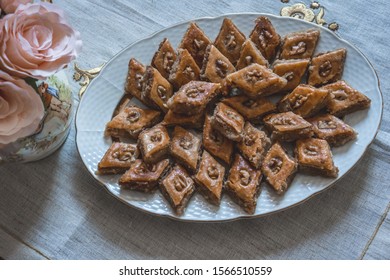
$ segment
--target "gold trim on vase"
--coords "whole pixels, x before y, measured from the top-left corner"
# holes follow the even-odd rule
[[[90,83],[95,77],[99,75],[100,72],[105,64],[106,63],[104,63],[97,67],[88,70],[80,69],[76,62],[74,65],[75,74],[74,72],[73,79],[76,81],[80,81],[79,84],[81,87],[78,94],[80,99],[82,97]],[[83,79],[83,81],[79,80]]]

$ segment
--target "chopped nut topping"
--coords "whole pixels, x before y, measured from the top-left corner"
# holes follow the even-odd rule
[[[253,63],[253,57],[251,56],[247,56],[245,57],[246,65],[249,65]]]
[[[234,112],[230,110],[227,110],[226,113],[227,117],[229,117],[231,119],[236,120],[240,120],[239,116]]]
[[[142,162],[136,169],[135,167],[134,173],[139,174],[144,174],[150,172],[155,172],[157,168],[156,165],[151,164],[147,164],[144,162]]]
[[[323,63],[319,68],[319,75],[323,77],[325,77],[329,75],[332,69],[332,65],[330,61],[327,61]]]
[[[299,94],[294,98],[296,99],[292,101],[291,107],[294,109],[296,109],[300,107],[307,101],[308,97],[309,96],[304,96]]]
[[[181,174],[179,174],[174,178],[173,183],[174,186],[177,191],[180,192],[186,188],[187,186],[187,180],[185,176]]]
[[[183,72],[183,74],[184,74],[192,79],[196,78],[195,77],[195,73],[193,69],[189,66],[186,66],[186,67]]]
[[[142,90],[143,76],[142,74],[138,73],[136,73],[135,76],[136,82],[137,80],[136,86],[138,90]]]
[[[160,142],[162,140],[162,136],[161,132],[157,131],[155,133],[150,136],[150,140],[153,142]]]
[[[194,39],[194,45],[197,50],[201,49],[203,47],[204,43],[204,41],[202,40]]]
[[[296,125],[296,122],[290,118],[289,118],[285,116],[281,116],[281,117],[276,118],[271,122],[275,125]]]
[[[183,149],[187,150],[192,148],[193,144],[192,139],[189,138],[191,137],[183,137],[182,139],[181,137],[179,144]]]
[[[306,50],[306,43],[302,41],[300,42],[296,45],[292,46],[290,52],[291,55],[296,55],[304,53]]]
[[[192,87],[188,89],[187,88],[186,95],[191,98],[195,98],[199,96],[199,93],[203,93],[205,90],[204,88],[197,86],[199,87]]]
[[[130,123],[134,123],[138,121],[140,117],[140,113],[136,110],[131,110],[128,115],[127,118],[127,119]]]
[[[317,125],[319,129],[336,129],[337,127],[336,123],[334,121],[330,120],[320,120]]]
[[[119,149],[113,153],[113,157],[118,160],[121,161],[127,161],[131,160],[131,161],[135,159],[134,154],[135,156],[135,149],[127,149],[123,150]]]
[[[219,171],[215,164],[211,164],[207,169],[207,175],[213,180],[217,180],[219,176]]]
[[[294,77],[294,75],[295,77],[294,72],[290,71],[292,72],[289,72],[285,73],[283,77],[288,81],[291,81]]]
[[[262,80],[263,79],[262,74],[256,69],[252,71],[248,71],[245,75],[245,79],[246,81],[251,83],[255,83]]]
[[[174,62],[173,59],[173,54],[171,52],[167,52],[164,57],[163,61],[163,65],[164,71],[165,69],[168,73],[169,72]]]
[[[229,33],[225,38],[224,44],[225,44],[228,49],[234,49],[237,45],[236,41],[235,40],[234,32],[233,31]]]
[[[249,133],[245,135],[244,140],[244,144],[247,146],[249,146],[253,145],[257,138],[255,133]]]
[[[217,59],[215,64],[216,68],[216,72],[221,78],[225,78],[229,67],[227,63],[219,59]]]
[[[304,153],[310,156],[314,156],[318,155],[319,151],[318,152],[319,148],[317,146],[311,145],[309,145],[304,148]]]
[[[247,186],[250,182],[250,174],[247,170],[243,169],[242,168],[239,172],[240,176],[240,184],[244,186]]]
[[[271,159],[268,165],[268,166],[271,170],[274,173],[278,173],[281,169],[283,162],[283,160],[279,157],[275,157]]]
[[[267,46],[268,39],[269,40],[273,38],[273,35],[268,30],[264,29],[263,28],[260,32],[259,37],[259,41],[262,48],[266,48]]]
[[[167,90],[162,85],[158,85],[157,90],[158,96],[162,99],[160,100],[166,101],[167,99],[167,94],[166,96]]]
[[[338,90],[332,93],[334,97],[334,99],[341,101],[347,99],[348,97],[347,93],[343,90]]]

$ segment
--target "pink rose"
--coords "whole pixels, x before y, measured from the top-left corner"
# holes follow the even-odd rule
[[[0,144],[7,144],[13,142],[17,139],[31,135],[36,131],[44,115],[44,109],[42,101],[40,97],[31,86],[28,85],[24,80],[12,77],[6,73],[0,70]]]
[[[14,13],[17,8],[20,4],[25,4],[30,3],[33,1],[31,0],[0,0],[0,9],[4,11],[6,14],[13,13]]]
[[[14,14],[7,14],[0,22],[0,69],[20,78],[31,77],[38,79],[45,79],[64,67],[76,58],[81,49],[82,44],[79,33],[70,27],[64,17],[63,11],[53,4],[40,2],[35,4],[20,5]]]

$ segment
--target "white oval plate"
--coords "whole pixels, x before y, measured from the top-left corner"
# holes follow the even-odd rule
[[[368,146],[373,140],[380,125],[383,103],[378,80],[374,69],[362,53],[349,43],[339,37],[329,30],[312,23],[292,18],[275,16],[266,14],[270,18],[278,33],[282,36],[291,32],[313,28],[321,29],[321,34],[316,53],[329,51],[338,48],[347,48],[347,57],[343,77],[350,85],[367,95],[372,101],[370,109],[354,113],[346,116],[345,121],[359,133],[357,139],[341,147],[333,149],[334,161],[339,170],[339,177],[335,179],[298,174],[285,194],[280,196],[263,183],[261,193],[258,199],[257,208],[254,215],[248,215],[227,196],[223,195],[220,207],[213,206],[206,202],[199,194],[195,194],[189,203],[184,215],[177,217],[159,191],[152,194],[147,194],[121,189],[118,183],[119,175],[100,176],[95,174],[98,163],[111,144],[111,139],[104,136],[105,125],[112,117],[113,112],[122,96],[129,58],[133,57],[148,65],[163,38],[167,37],[174,46],[178,46],[182,37],[188,27],[188,22],[184,22],[160,31],[129,46],[115,56],[109,61],[96,79],[90,84],[79,105],[76,120],[76,126],[77,132],[76,141],[80,156],[91,175],[99,182],[113,195],[121,201],[129,205],[152,214],[188,221],[202,221],[209,222],[233,220],[240,218],[256,217],[282,210],[300,203],[331,186],[351,169],[363,155]],[[248,36],[254,25],[254,20],[262,14],[247,13],[249,14],[229,14],[214,18],[203,18],[194,20],[210,38],[214,39],[219,31],[223,18],[227,16],[232,19],[241,31]]]

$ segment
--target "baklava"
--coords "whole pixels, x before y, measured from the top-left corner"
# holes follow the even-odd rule
[[[212,128],[211,123],[211,116],[206,114],[203,130],[203,145],[206,150],[214,156],[218,158],[228,164],[230,164],[233,151],[233,142],[227,138],[218,131]]]
[[[316,116],[308,120],[313,126],[313,131],[316,138],[324,139],[332,146],[341,146],[350,141],[356,138],[357,134],[353,128],[338,118],[332,115],[328,114]]]
[[[233,141],[238,142],[242,140],[243,136],[243,132],[245,121],[243,117],[235,110],[227,105],[223,103],[218,103],[211,118],[211,125],[214,129],[218,131],[227,138]]]
[[[181,41],[179,48],[187,49],[197,64],[200,69],[204,59],[205,51],[208,45],[213,43],[212,42],[195,22],[191,22],[186,32]]]
[[[278,109],[282,112],[291,111],[303,117],[303,118],[310,117],[314,115],[327,106],[330,99],[330,91],[325,89],[320,89],[307,85],[301,84],[292,91],[292,92],[281,99],[278,104]]]
[[[237,88],[241,90],[244,94],[253,99],[273,94],[278,92],[282,90],[287,84],[287,80],[284,78],[279,76],[266,67],[258,64],[252,64],[227,76],[223,83],[224,91],[228,91],[232,88]]]
[[[119,184],[123,187],[132,190],[149,193],[157,189],[160,178],[165,174],[168,169],[169,165],[169,160],[167,159],[161,161],[155,164],[146,164],[142,159],[137,159],[131,166],[129,170],[119,179]]]
[[[234,65],[236,64],[240,56],[241,47],[245,40],[245,36],[237,27],[230,18],[224,18],[220,31],[215,40],[214,44],[223,55],[228,58],[230,62]]]
[[[296,160],[290,157],[280,144],[277,141],[270,149],[266,155],[262,164],[262,170],[263,174],[266,178],[267,182],[272,186],[276,193],[281,194],[285,192],[290,185],[296,173],[298,166]]]
[[[312,125],[300,116],[290,111],[288,112],[273,114],[269,115],[264,118],[264,123],[266,128],[272,133],[271,138],[272,140],[285,141],[290,142],[299,139],[311,137],[313,134]]]
[[[173,65],[176,59],[176,52],[167,38],[164,38],[162,42],[161,42],[157,51],[154,55],[152,60],[151,65],[158,70],[165,79],[168,79],[170,73]]]
[[[114,142],[106,152],[102,158],[98,165],[98,174],[118,174],[123,173],[129,169],[131,165],[139,156],[139,152],[137,146],[134,144],[130,144],[124,143]]]
[[[255,44],[262,54],[268,61],[272,61],[275,56],[281,41],[280,35],[276,31],[271,22],[267,17],[261,16],[255,20],[255,24],[256,24],[253,30],[250,35],[250,38]]]
[[[212,83],[200,81],[192,81],[181,87],[179,91],[174,94],[169,100],[167,104],[168,104],[169,109],[178,114],[189,115],[198,115],[204,111],[208,103],[216,97],[220,92],[220,84],[216,83]]]
[[[295,153],[297,158],[300,170],[306,172],[317,175],[336,178],[338,175],[338,168],[334,165],[333,161],[332,154],[330,147],[327,141],[322,139],[312,138],[304,139],[296,141],[296,149]]]
[[[131,138],[136,139],[141,131],[146,128],[151,127],[159,121],[161,116],[161,112],[153,110],[147,109],[142,109],[135,106],[125,108],[109,122],[107,123],[105,131],[105,135],[120,138]]]
[[[344,81],[339,81],[322,87],[322,89],[330,91],[331,98],[328,104],[327,108],[329,113],[339,117],[341,117],[345,115],[356,111],[365,109],[370,106],[371,100],[366,96],[364,94],[353,88]]]
[[[138,140],[138,146],[140,151],[142,155],[143,160],[147,163],[155,163],[159,161],[168,155],[169,150],[170,138],[167,130],[164,125],[159,124],[155,126],[140,133]]]
[[[256,209],[257,201],[258,196],[260,192],[260,183],[262,178],[262,174],[260,170],[253,168],[241,155],[237,154],[232,165],[229,172],[229,176],[225,184],[225,189],[232,199],[234,201],[243,208],[246,213],[250,214],[254,214]]]
[[[178,162],[192,172],[195,172],[197,167],[199,156],[200,158],[201,140],[197,136],[185,129],[179,126],[176,126],[173,132],[173,136],[170,145],[170,153],[173,157]]]
[[[160,189],[165,198],[166,198],[176,213],[176,214],[181,215],[184,213],[184,210],[193,194],[195,189],[194,182],[189,175],[185,169],[179,165],[175,165],[172,169],[160,183]]]
[[[260,168],[263,161],[265,155],[269,148],[271,144],[271,140],[267,137],[266,133],[256,128],[247,121],[244,128],[244,136],[243,141],[237,144],[237,147],[240,152],[252,165],[256,169]]]
[[[225,169],[218,161],[216,161],[207,151],[203,151],[202,157],[197,174],[193,177],[196,184],[198,192],[204,196],[206,200],[215,205],[220,205]]]
[[[200,76],[202,80],[209,81],[215,83],[219,83],[229,74],[235,72],[235,68],[231,62],[213,45],[209,45],[206,49],[202,68]]]
[[[314,56],[308,69],[308,84],[315,86],[319,86],[334,82],[340,80],[342,76],[347,52],[346,49],[342,48],[343,49],[339,49],[325,53],[317,54],[319,55]]]

